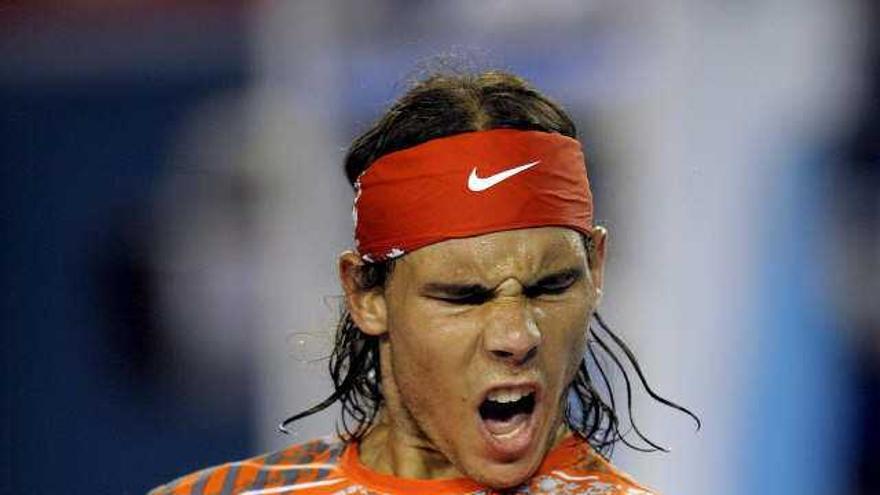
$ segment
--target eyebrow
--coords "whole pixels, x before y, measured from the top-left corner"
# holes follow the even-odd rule
[[[422,292],[434,294],[442,294],[454,297],[462,297],[478,295],[486,295],[492,292],[493,289],[480,284],[465,284],[434,282],[426,283],[422,288]],[[559,270],[543,276],[535,282],[524,287],[527,290],[562,279],[572,278],[574,283],[584,275],[584,269],[577,267]]]

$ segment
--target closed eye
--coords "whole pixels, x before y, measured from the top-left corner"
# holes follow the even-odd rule
[[[493,297],[493,292],[491,289],[478,284],[456,284],[432,283],[425,287],[424,294],[432,299],[452,304],[475,305],[479,305],[485,303]]]
[[[434,299],[453,304],[468,305],[480,305],[492,299],[493,295],[490,291],[486,293],[478,293],[457,297],[433,297]]]
[[[531,298],[543,295],[555,295],[564,293],[578,281],[583,275],[583,270],[574,268],[552,274],[546,277],[544,277],[534,284],[525,287],[523,292],[526,296]]]

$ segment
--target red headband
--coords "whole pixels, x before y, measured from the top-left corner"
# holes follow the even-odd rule
[[[504,129],[465,133],[432,140],[410,148],[388,154],[375,161],[357,180],[353,212],[357,249],[364,260],[376,262],[397,257],[419,248],[448,239],[473,236],[498,231],[541,226],[565,226],[588,234],[592,225],[593,207],[583,154],[578,140],[553,133]]]

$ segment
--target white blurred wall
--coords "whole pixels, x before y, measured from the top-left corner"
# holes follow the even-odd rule
[[[259,208],[261,214],[258,255],[262,283],[258,290],[262,319],[258,334],[257,387],[260,396],[255,427],[258,443],[263,449],[278,448],[287,444],[334,433],[335,410],[295,424],[293,437],[280,435],[276,426],[281,420],[324,399],[332,389],[323,358],[330,353],[336,315],[334,297],[340,294],[335,265],[337,254],[351,245],[351,193],[341,169],[346,144],[339,108],[344,88],[340,74],[343,62],[340,45],[346,41],[339,37],[341,4],[330,2],[276,2],[263,5],[254,12],[254,54],[257,79],[250,95],[251,111],[248,117],[252,131],[248,146],[250,153],[248,167],[260,180],[264,192]]]
[[[748,435],[763,418],[748,415],[757,385],[751,370],[763,332],[774,331],[762,326],[755,298],[763,281],[759,269],[768,241],[762,234],[771,228],[778,199],[768,195],[787,168],[801,165],[795,157],[809,151],[809,140],[845,122],[851,93],[858,90],[855,70],[859,62],[857,13],[842,3],[777,1],[742,4],[695,2],[664,3],[644,18],[641,47],[650,61],[648,84],[644,96],[603,116],[615,132],[620,169],[609,186],[618,199],[613,207],[619,234],[611,246],[621,255],[614,260],[606,311],[631,338],[653,381],[672,397],[697,410],[704,422],[703,431],[694,436],[691,423],[660,408],[644,408],[647,430],[674,448],[671,455],[643,455],[622,449],[620,458],[638,477],[668,493],[746,493],[751,486],[745,458],[762,456],[760,439]],[[809,493],[827,493],[834,469],[821,473],[801,473],[816,480]]]

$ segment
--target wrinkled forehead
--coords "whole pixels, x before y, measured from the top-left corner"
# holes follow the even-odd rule
[[[564,267],[581,266],[586,268],[587,254],[580,233],[572,229],[561,227],[538,227],[497,232],[471,237],[443,241],[417,250],[403,257],[399,262],[399,266],[418,278],[445,278],[490,280],[495,278],[512,276],[521,277],[531,277],[546,271]]]

